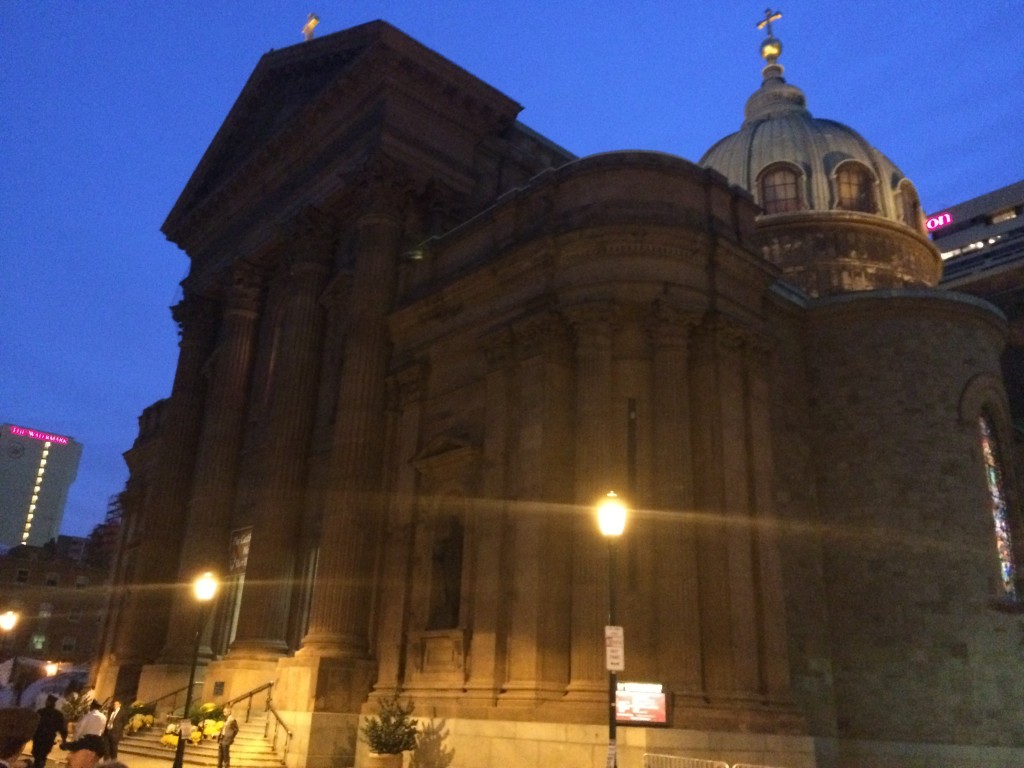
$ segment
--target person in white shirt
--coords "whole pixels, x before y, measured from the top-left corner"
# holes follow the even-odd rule
[[[78,740],[87,735],[103,736],[105,732],[107,724],[107,719],[101,710],[101,704],[94,699],[91,703],[88,711],[80,717],[75,726],[74,731],[74,739]]]

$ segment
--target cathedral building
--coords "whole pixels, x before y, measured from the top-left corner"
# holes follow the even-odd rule
[[[227,701],[272,681],[274,707],[292,732],[288,766],[363,765],[367,748],[355,740],[359,718],[395,690],[415,701],[418,716],[446,718],[457,767],[606,766],[610,690],[604,647],[610,592],[625,636],[623,680],[664,691],[663,724],[617,729],[618,766],[639,768],[644,752],[797,768],[1024,765],[1024,592],[1019,461],[1000,363],[1007,320],[983,299],[938,288],[942,268],[912,182],[855,130],[810,113],[802,90],[786,82],[769,20],[762,84],[748,100],[743,124],[695,163],[664,153],[627,151],[578,158],[517,121],[520,105],[384,22],[374,22],[264,55],[162,227],[192,260],[179,305],[180,354],[171,395],[145,411],[131,451],[115,597],[96,674],[97,693],[152,700],[187,683],[198,611],[188,586],[202,570],[219,573],[222,585],[199,649],[204,700]],[[630,509],[614,562],[596,524],[595,504],[613,490]]]

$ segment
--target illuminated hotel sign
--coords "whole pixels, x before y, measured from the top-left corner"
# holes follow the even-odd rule
[[[616,723],[623,725],[653,726],[667,725],[666,695],[661,684],[626,682],[617,684],[616,699]]]
[[[952,223],[952,215],[948,212],[944,212],[928,217],[926,221],[926,228],[931,231],[942,228]]]
[[[13,435],[43,441],[65,445],[69,443],[69,437],[52,434],[17,426],[11,425],[8,431]]]

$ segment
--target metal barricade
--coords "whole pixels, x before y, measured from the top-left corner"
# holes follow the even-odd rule
[[[651,754],[643,754],[643,768],[730,768],[728,763],[720,761],[694,758],[671,755]]]

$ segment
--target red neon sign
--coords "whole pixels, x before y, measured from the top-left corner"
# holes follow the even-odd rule
[[[931,231],[944,227],[952,223],[952,218],[950,212],[945,212],[929,217],[926,221],[926,228]]]
[[[12,425],[9,429],[10,433],[17,436],[66,445],[70,442],[68,437],[42,432]]]

